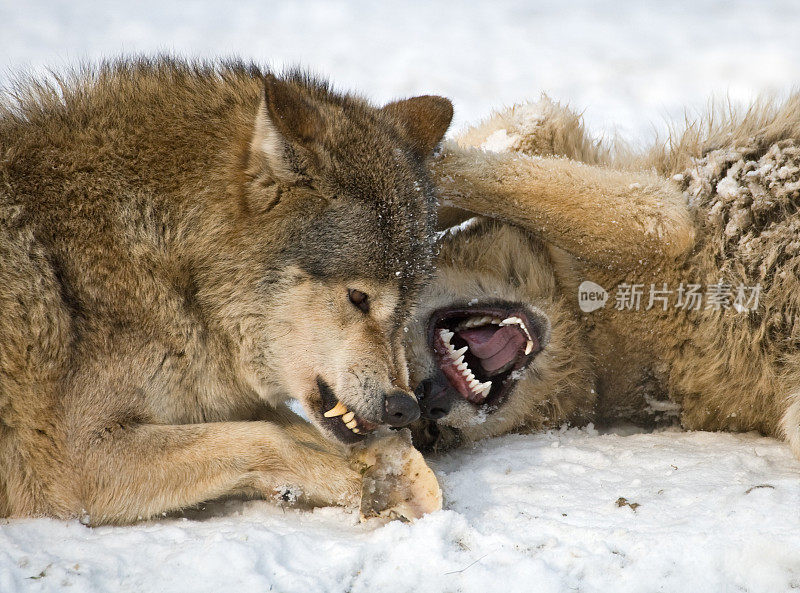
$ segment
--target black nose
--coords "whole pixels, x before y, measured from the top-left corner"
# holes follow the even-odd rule
[[[422,416],[429,419],[436,420],[443,418],[449,413],[452,407],[453,399],[446,386],[443,386],[431,380],[424,380],[418,387],[416,391],[419,398],[419,404]]]
[[[402,391],[396,391],[385,396],[385,404],[386,414],[385,419],[386,423],[393,427],[400,427],[405,426],[418,419],[420,415],[420,410],[418,404],[412,396]]]

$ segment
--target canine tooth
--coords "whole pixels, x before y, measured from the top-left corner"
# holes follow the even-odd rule
[[[492,385],[491,381],[486,381],[485,383],[481,383],[478,387],[478,391],[480,391],[486,394],[491,390]]]
[[[354,419],[344,424],[350,429],[352,429],[356,427],[357,425],[357,421]]]
[[[351,422],[354,418],[355,416],[354,412],[350,411],[342,416],[342,418],[341,418],[343,422],[347,423]]]
[[[527,343],[525,351],[525,355],[529,355],[533,349],[534,345],[532,341],[528,340]]]
[[[509,317],[498,324],[501,325],[509,325],[514,324],[518,325],[522,329],[529,341],[533,341],[532,340],[531,336],[524,322],[518,317]]]
[[[347,413],[348,410],[344,404],[340,400],[335,406],[323,414],[324,417],[329,418],[340,416]]]
[[[464,359],[463,355],[461,356],[453,362],[454,366],[459,367],[463,364],[464,364]]]
[[[467,352],[468,348],[466,345],[458,350],[456,350],[453,352],[455,356],[454,357],[454,358],[461,357]]]

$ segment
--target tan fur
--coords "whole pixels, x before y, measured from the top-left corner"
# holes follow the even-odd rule
[[[92,523],[129,522],[224,495],[243,492],[268,498],[292,489],[310,504],[357,504],[363,477],[323,416],[322,383],[356,414],[377,425],[384,422],[386,394],[410,398],[400,329],[429,271],[433,241],[434,199],[423,161],[447,128],[452,110],[446,99],[425,96],[379,109],[356,97],[333,93],[325,84],[294,72],[281,79],[244,64],[193,64],[170,59],[140,60],[104,64],[49,83],[25,81],[0,104],[0,395],[0,516],[83,516]],[[299,400],[316,427],[295,418],[282,404],[289,397]],[[362,312],[347,299],[349,288],[368,294],[370,308]]]
[[[495,413],[476,417],[475,406],[463,400],[457,402],[447,418],[446,425],[458,429],[460,435],[472,441],[488,434],[500,434],[522,426],[537,429],[577,419],[591,406],[593,377],[590,355],[585,348],[576,348],[574,344],[586,342],[586,335],[574,316],[572,303],[564,296],[566,278],[559,276],[562,270],[554,265],[560,258],[557,248],[549,249],[541,242],[508,225],[484,219],[464,230],[449,233],[442,241],[434,280],[426,290],[407,335],[411,336],[408,349],[412,386],[434,373],[434,363],[427,351],[427,342],[417,337],[425,335],[425,325],[431,312],[468,294],[468,300],[479,299],[483,302],[497,298],[526,302],[549,319],[551,326],[551,338],[545,352],[538,356],[519,384],[513,397]],[[443,440],[459,438],[446,432],[439,435],[438,447],[444,448]]]
[[[549,251],[520,231],[485,221],[469,231],[448,234],[443,240],[443,269],[427,293],[440,304],[493,294],[534,304],[549,314],[556,305],[563,308],[568,325],[556,317],[551,334],[570,336],[565,359],[576,358],[574,371],[595,376],[593,394],[554,387],[549,382],[564,383],[556,373],[539,376],[540,354],[507,403],[489,415],[462,401],[471,413],[440,421],[460,428],[472,422],[465,435],[472,438],[591,417],[601,420],[628,419],[645,422],[677,403],[686,429],[756,431],[785,439],[800,456],[800,240],[800,94],[781,104],[759,103],[741,115],[720,116],[718,111],[672,137],[669,145],[637,154],[590,143],[573,112],[550,102],[516,108],[488,120],[447,146],[434,168],[447,203],[464,211],[447,213],[450,222],[477,212],[521,227],[557,249],[558,258],[546,257]],[[645,284],[644,308],[650,283],[675,290],[681,282],[710,285],[722,278],[733,285],[763,286],[758,311],[751,312],[674,309],[662,310],[619,311],[614,308],[614,290],[620,282]],[[577,285],[589,279],[608,289],[612,300],[603,309],[586,315],[578,310]],[[493,413],[504,417],[506,405],[532,411],[533,421],[520,414],[509,425],[492,420]],[[533,281],[521,292],[519,278],[563,277],[555,293]],[[540,401],[551,396],[574,415],[537,412]],[[508,151],[494,154],[480,149],[500,129]],[[418,362],[419,344],[412,346],[412,378],[431,361]],[[716,191],[722,180],[737,186],[736,195]],[[503,271],[519,262],[524,269],[508,274]],[[484,244],[483,251],[469,252],[476,240]],[[450,253],[463,253],[465,257],[452,261]]]

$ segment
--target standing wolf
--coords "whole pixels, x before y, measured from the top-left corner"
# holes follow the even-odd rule
[[[92,523],[132,521],[239,491],[271,498],[290,488],[315,505],[357,502],[362,480],[338,443],[354,443],[380,425],[403,426],[418,417],[418,405],[409,390],[401,335],[405,319],[431,266],[435,211],[425,161],[448,127],[453,111],[448,100],[427,95],[375,108],[359,98],[334,92],[326,84],[296,72],[281,79],[244,64],[202,65],[164,59],[112,63],[52,85],[26,82],[0,110],[0,516],[86,516]],[[285,398],[296,398],[324,436],[286,411]]]
[[[609,150],[587,139],[578,116],[548,100],[496,115],[446,147],[435,166],[443,195],[455,206],[505,222],[485,219],[443,237],[435,279],[426,290],[409,334],[412,384],[419,383],[423,413],[438,424],[418,429],[416,436],[420,445],[445,447],[462,440],[571,422],[629,420],[646,423],[676,413],[685,428],[700,430],[755,431],[785,439],[800,457],[800,95],[779,106],[755,105],[744,116],[712,117],[673,137],[671,149],[612,157]],[[594,306],[579,308],[579,288],[584,281],[595,282],[580,289],[596,298]],[[481,145],[502,149],[496,153],[480,150]]]

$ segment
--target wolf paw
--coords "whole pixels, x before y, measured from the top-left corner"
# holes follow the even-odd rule
[[[375,518],[390,520],[396,519],[412,521],[426,514],[442,508],[442,494],[435,475],[425,462],[421,454],[412,446],[409,432],[405,430],[385,437],[370,441],[354,451],[354,462],[363,474],[360,511],[362,521]]]

